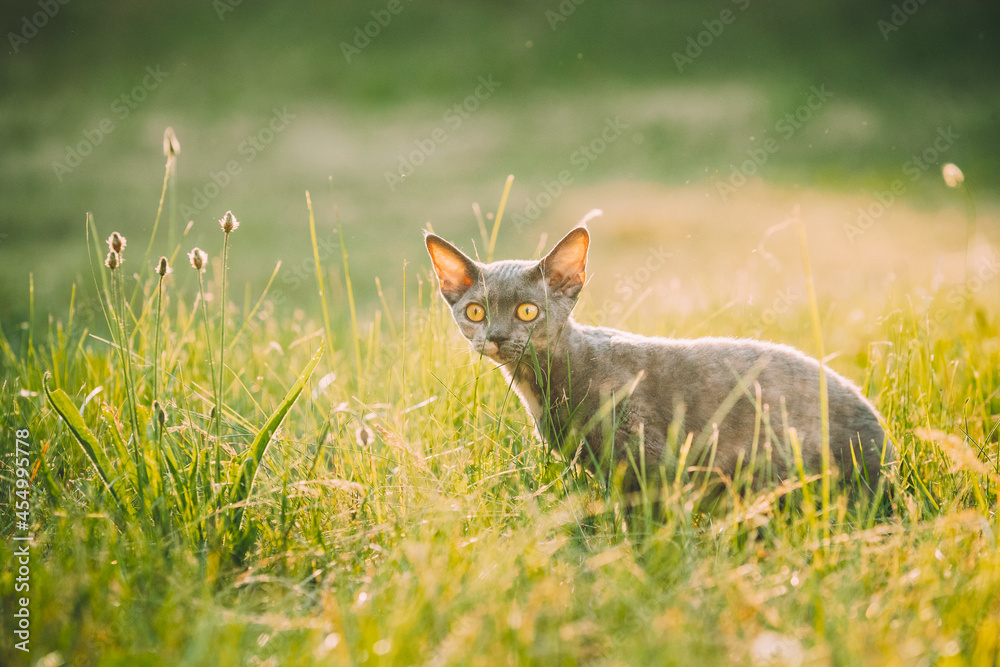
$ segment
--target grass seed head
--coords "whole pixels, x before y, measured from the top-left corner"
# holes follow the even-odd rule
[[[117,232],[113,232],[106,240],[110,250],[120,255],[123,251],[127,244],[126,238]]]
[[[359,446],[364,447],[371,445],[374,441],[375,435],[372,429],[367,424],[363,424],[357,428],[355,434],[356,440]]]
[[[155,272],[162,278],[172,272],[172,270],[169,266],[168,260],[165,256],[161,256],[157,264],[154,268]]]
[[[155,418],[160,427],[163,427],[166,421],[166,414],[164,409],[158,400],[154,400],[152,407]]]
[[[163,144],[163,149],[164,155],[171,159],[175,158],[180,152],[180,144],[175,132],[172,127],[167,127],[164,133]]]
[[[223,218],[219,222],[223,231],[227,234],[238,229],[240,224],[231,211],[227,211]]]
[[[122,257],[119,253],[114,250],[110,250],[105,260],[105,264],[109,269],[113,271],[119,267],[124,261]]]
[[[948,163],[942,166],[942,173],[945,183],[951,188],[956,188],[964,182],[964,175],[958,166],[952,163]]]
[[[206,267],[208,258],[207,253],[196,246],[192,251],[188,253],[188,256],[192,267],[201,272],[204,272]]]

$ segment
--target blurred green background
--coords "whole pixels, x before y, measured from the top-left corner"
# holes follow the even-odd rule
[[[342,224],[360,299],[370,305],[378,275],[391,299],[400,292],[404,259],[410,276],[426,275],[420,228],[427,223],[468,250],[480,236],[471,203],[494,212],[507,174],[516,175],[497,256],[526,256],[595,207],[608,211],[594,242],[610,250],[664,243],[692,265],[716,265],[725,254],[712,245],[740,238],[741,209],[718,187],[770,140],[772,149],[736,197],[753,193],[819,193],[843,202],[832,220],[846,220],[899,177],[908,180],[907,164],[950,128],[957,137],[904,196],[906,208],[934,212],[955,202],[938,175],[942,161],[959,163],[985,211],[1000,194],[1000,4],[983,0],[813,3],[747,0],[608,3],[557,1],[267,3],[229,0],[158,3],[16,0],[0,7],[5,49],[0,68],[0,325],[12,333],[28,315],[28,273],[34,274],[39,312],[65,312],[74,280],[86,298],[95,292],[85,252],[84,217],[90,211],[103,235],[117,229],[133,240],[130,272],[150,273],[138,260],[148,241],[163,181],[162,136],[171,125],[181,141],[175,237],[190,218],[195,223],[183,246],[201,245],[214,255],[222,242],[215,221],[230,208],[244,224],[233,238],[233,279],[256,298],[278,260],[284,263],[276,284],[291,305],[315,306],[305,190],[312,192],[321,245],[333,276],[342,270],[336,224]],[[559,192],[530,225],[513,225],[527,216],[553,192]],[[170,253],[165,229],[153,254]],[[798,203],[781,194],[774,209]],[[869,244],[872,258],[888,249]],[[615,285],[609,264],[604,285]]]

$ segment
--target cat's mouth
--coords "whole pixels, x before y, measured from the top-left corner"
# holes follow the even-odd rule
[[[524,356],[524,347],[518,344],[506,342],[499,345],[493,341],[488,341],[483,344],[481,351],[482,354],[497,363],[505,365],[515,363]]]
[[[511,360],[511,346],[507,344],[499,345],[495,342],[491,341],[486,341],[483,345],[481,352],[485,356],[495,361],[507,362]]]

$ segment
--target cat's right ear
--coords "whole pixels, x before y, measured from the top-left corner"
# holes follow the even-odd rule
[[[431,233],[425,233],[425,243],[438,279],[441,293],[449,304],[455,304],[479,277],[479,271],[474,261],[468,257],[444,239]]]
[[[588,229],[584,226],[578,226],[569,232],[540,262],[540,268],[545,279],[553,290],[574,298],[581,292],[586,278],[586,266],[590,239]]]

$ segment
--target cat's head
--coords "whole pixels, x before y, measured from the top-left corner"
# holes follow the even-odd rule
[[[538,353],[547,350],[567,321],[584,284],[589,241],[588,229],[582,226],[571,230],[541,261],[505,260],[484,264],[471,259],[445,240],[433,234],[426,234],[425,240],[439,283],[441,293],[462,333],[475,349],[500,364],[509,364],[523,358],[530,364],[529,343]]]

